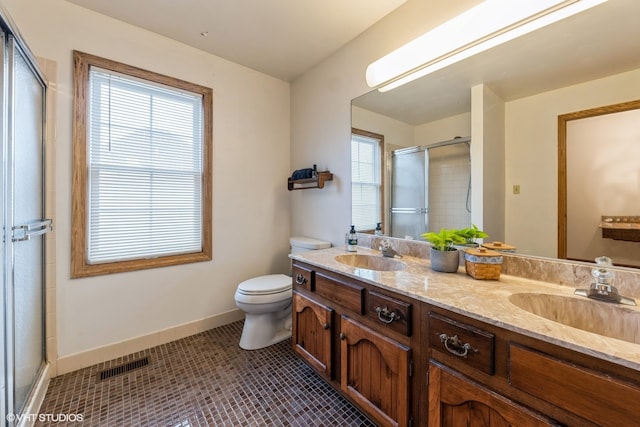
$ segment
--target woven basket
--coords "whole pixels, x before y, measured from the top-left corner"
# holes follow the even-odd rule
[[[478,248],[465,250],[465,267],[467,274],[475,279],[488,280],[497,280],[500,278],[502,259],[501,253],[482,248]]]

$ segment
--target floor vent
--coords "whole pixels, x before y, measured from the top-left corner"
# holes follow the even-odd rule
[[[99,376],[99,380],[102,381],[118,375],[124,374],[136,369],[149,365],[149,357],[145,356],[144,358],[139,359],[111,368],[101,371]]]

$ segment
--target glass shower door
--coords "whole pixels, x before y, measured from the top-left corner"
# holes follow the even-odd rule
[[[6,331],[6,352],[8,385],[7,389],[8,403],[6,410],[10,413],[20,414],[44,363],[44,235],[50,228],[50,221],[44,220],[44,146],[44,106],[45,88],[26,56],[10,35],[6,43],[7,69],[7,110],[4,115],[7,131],[8,168],[5,174],[7,194],[6,222],[11,225],[11,243],[6,248],[7,271],[5,284],[7,320]]]
[[[419,240],[422,233],[428,231],[429,219],[427,202],[428,198],[428,188],[427,184],[428,162],[427,150],[423,147],[413,147],[409,148],[392,151],[391,182],[390,237],[409,238]]]

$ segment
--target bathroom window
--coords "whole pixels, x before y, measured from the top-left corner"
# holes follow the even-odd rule
[[[382,148],[385,138],[381,135],[352,128],[351,152],[352,188],[352,224],[356,226],[356,230],[363,232],[374,231],[377,222],[383,222],[382,195],[383,191],[382,182]]]
[[[211,89],[83,53],[74,51],[74,88],[72,249],[71,270],[72,278],[211,260],[211,189],[212,93]]]

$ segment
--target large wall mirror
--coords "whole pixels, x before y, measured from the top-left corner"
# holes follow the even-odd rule
[[[411,233],[390,233],[390,227],[392,152],[413,147],[427,147],[469,136],[470,174],[456,173],[457,177],[470,176],[469,196],[462,190],[465,200],[460,209],[470,209],[468,220],[489,232],[489,240],[502,240],[514,245],[520,254],[557,258],[559,254],[558,233],[558,117],[565,114],[640,99],[640,26],[636,23],[640,12],[640,0],[610,0],[591,9],[431,74],[388,92],[373,91],[352,100],[352,127],[384,136],[383,177],[383,228],[386,234],[412,238]],[[488,112],[494,115],[492,122],[487,122]],[[493,133],[482,131],[488,127],[493,127]],[[484,102],[488,93],[493,103]],[[503,137],[501,144],[492,142]],[[461,149],[465,144],[454,144]]]

